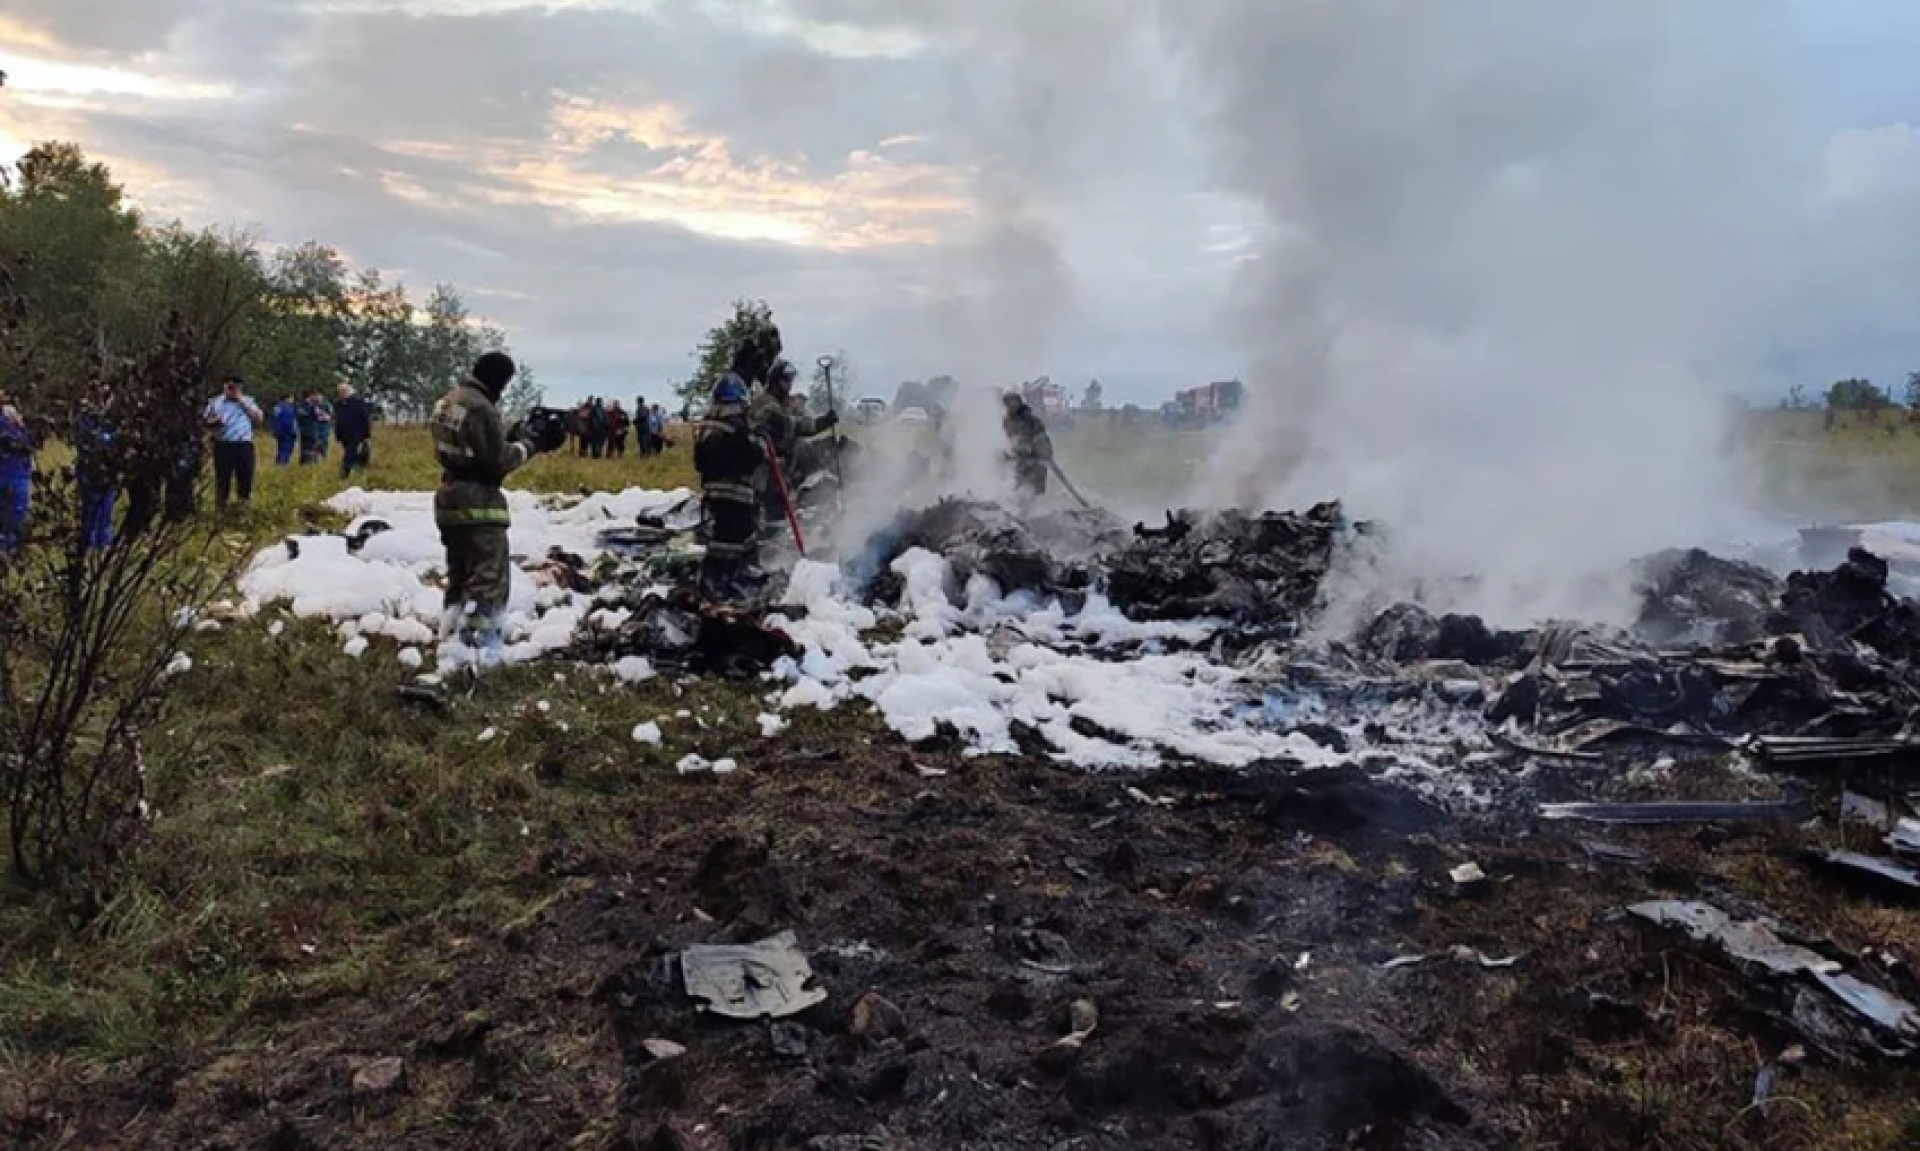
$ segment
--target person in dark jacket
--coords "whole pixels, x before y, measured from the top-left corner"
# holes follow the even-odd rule
[[[591,458],[600,459],[604,457],[608,444],[609,428],[606,408],[603,401],[597,396],[589,399],[587,419],[587,430]]]
[[[760,518],[760,476],[766,461],[766,445],[749,421],[747,385],[737,373],[730,372],[716,385],[707,417],[696,430],[694,456],[703,491],[703,522],[706,550],[700,577],[701,593],[713,601],[744,599],[756,572]]]
[[[0,389],[0,557],[17,550],[24,533],[30,511],[34,472],[34,441],[24,417],[14,405],[10,394]]]
[[[625,458],[631,424],[631,420],[617,399],[612,401],[607,411],[609,446],[609,455],[613,458]]]
[[[281,467],[288,466],[293,460],[300,438],[299,410],[293,396],[288,395],[281,398],[274,407],[271,414],[271,432],[276,444],[275,465]]]
[[[506,429],[496,405],[518,369],[509,355],[496,351],[480,356],[471,373],[436,404],[430,422],[436,457],[442,469],[442,481],[434,497],[435,517],[446,554],[447,581],[442,628],[443,639],[456,634],[478,651],[483,666],[498,663],[503,649],[502,618],[510,592],[509,509],[502,483],[535,454],[564,447],[564,439],[553,443],[535,442],[522,424]]]
[[[326,459],[330,435],[331,409],[317,389],[308,392],[298,407],[297,421],[299,444],[299,463],[303,466],[318,464]]]
[[[113,523],[119,488],[119,468],[115,457],[119,448],[113,428],[102,415],[90,410],[82,412],[76,429],[74,474],[80,506],[80,529],[85,547],[89,550],[105,550],[113,543]]]
[[[1023,511],[1046,493],[1054,455],[1052,440],[1044,422],[1019,392],[1009,391],[1002,396],[1005,409],[1003,428],[1009,442],[1008,459],[1013,468],[1016,492]]]
[[[344,481],[357,469],[364,470],[370,466],[371,439],[373,432],[372,412],[366,401],[358,396],[350,384],[343,382],[338,385],[333,414],[334,431],[342,450],[341,476]]]

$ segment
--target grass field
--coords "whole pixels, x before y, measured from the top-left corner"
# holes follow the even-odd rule
[[[403,990],[455,981],[480,940],[498,944],[583,889],[583,877],[618,869],[622,844],[674,827],[681,788],[670,766],[688,752],[753,760],[763,746],[752,719],[763,708],[755,686],[657,680],[631,689],[589,672],[540,666],[492,675],[442,716],[397,704],[393,688],[409,677],[387,649],[349,660],[328,628],[299,623],[270,639],[261,620],[195,639],[196,670],[180,678],[170,751],[182,766],[150,781],[158,818],[124,888],[96,919],[76,925],[56,900],[0,883],[0,1115],[32,1109],[34,1084],[87,1081],[128,1060],[241,1059],[325,1016],[353,1018],[346,1003],[390,1003]],[[1920,434],[1853,427],[1829,434],[1817,418],[1765,418],[1749,438],[1768,465],[1768,498],[1783,507],[1856,502],[1852,514],[1920,514]],[[1062,436],[1062,458],[1090,491],[1176,490],[1206,454],[1206,436],[1155,430],[1138,439],[1113,428]],[[344,486],[333,466],[261,470],[254,508],[233,525],[250,545],[328,518],[318,505]],[[602,461],[547,456],[518,474],[513,485],[547,492],[695,483],[685,443],[658,459]],[[438,480],[424,429],[382,428],[363,487],[422,490]],[[893,743],[871,718],[849,711],[799,717],[783,747],[838,748]],[[569,1050],[551,1036],[517,1073],[532,1084],[566,1084]],[[661,721],[669,734],[664,748],[637,746],[628,733],[645,721]]]

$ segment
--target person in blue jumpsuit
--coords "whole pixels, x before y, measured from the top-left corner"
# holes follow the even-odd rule
[[[299,410],[292,396],[283,396],[274,407],[271,414],[271,431],[276,443],[276,466],[284,467],[291,464],[300,439]]]
[[[0,556],[16,550],[24,533],[31,502],[34,448],[32,436],[23,416],[13,404],[10,394],[0,389]]]

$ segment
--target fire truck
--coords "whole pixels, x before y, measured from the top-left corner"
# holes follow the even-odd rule
[[[1031,408],[1050,422],[1069,415],[1069,404],[1066,389],[1044,376],[1021,385],[1021,394]]]
[[[1244,399],[1244,386],[1238,379],[1213,383],[1177,392],[1175,402],[1180,420],[1186,424],[1201,425],[1223,422],[1238,412]]]

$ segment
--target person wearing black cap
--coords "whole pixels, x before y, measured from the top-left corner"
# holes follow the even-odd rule
[[[510,356],[496,350],[479,357],[470,374],[436,404],[429,424],[443,479],[435,495],[435,517],[446,553],[447,580],[441,638],[457,635],[477,650],[482,664],[498,663],[503,649],[502,619],[510,589],[509,509],[502,485],[507,476],[550,445],[536,443],[521,424],[506,430],[496,404],[518,370]]]

